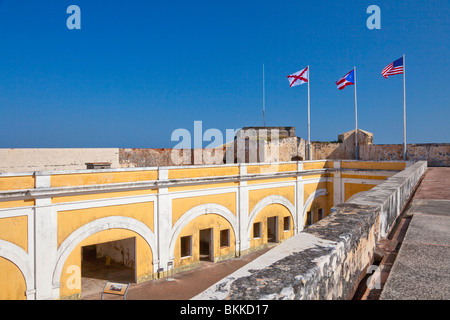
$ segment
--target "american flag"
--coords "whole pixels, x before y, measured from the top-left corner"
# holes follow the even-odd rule
[[[353,70],[346,74],[346,75],[336,82],[337,87],[339,90],[343,90],[347,85],[354,85],[354,68]]]
[[[403,57],[391,63],[383,69],[381,73],[384,78],[388,78],[388,76],[396,75],[399,74],[403,74]]]

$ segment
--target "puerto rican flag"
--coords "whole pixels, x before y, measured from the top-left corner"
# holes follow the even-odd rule
[[[337,87],[339,90],[343,90],[347,85],[354,85],[354,70],[352,70],[339,80],[336,83]]]
[[[399,59],[398,59],[391,63],[383,69],[381,73],[384,78],[388,78],[388,76],[396,75],[398,74],[402,74],[403,72],[403,57]]]
[[[306,68],[295,73],[287,76],[288,79],[291,87],[303,84],[308,82],[308,67],[306,67]]]

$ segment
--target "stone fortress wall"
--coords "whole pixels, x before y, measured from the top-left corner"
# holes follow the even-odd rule
[[[109,163],[111,168],[160,167],[181,165],[237,163],[293,161],[307,160],[306,153],[307,140],[295,136],[295,127],[248,127],[237,132],[235,141],[218,149],[223,152],[223,156],[213,163],[206,163],[205,152],[214,154],[214,150],[200,149],[180,150],[168,148],[78,148],[32,149],[0,149],[0,173],[13,172],[72,170],[87,169],[87,163]],[[311,142],[312,160],[350,160],[355,159],[354,130],[339,135],[336,142]],[[373,134],[363,130],[358,130],[359,154],[359,160],[370,161],[390,161],[403,160],[403,144],[373,144]],[[428,166],[450,166],[450,143],[431,143],[427,144],[407,144],[407,161],[427,161]],[[278,138],[274,140],[270,139],[272,133],[276,133]],[[179,162],[172,161],[175,154]],[[252,152],[252,146],[256,146],[256,152]],[[263,139],[259,136],[264,132]]]

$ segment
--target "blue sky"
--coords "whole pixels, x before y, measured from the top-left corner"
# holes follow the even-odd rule
[[[114,147],[156,148],[175,146],[178,142],[171,141],[171,133],[178,128],[194,131],[194,121],[202,121],[203,129],[217,128],[225,134],[225,130],[262,125],[262,65],[265,65],[266,126],[295,126],[297,135],[307,139],[307,85],[290,88],[286,76],[310,65],[311,103],[311,140],[327,141],[336,140],[338,134],[354,129],[354,91],[352,85],[339,92],[334,82],[357,66],[358,112],[358,127],[374,133],[374,143],[403,143],[403,77],[399,75],[384,79],[379,72],[388,64],[406,54],[407,124],[407,143],[450,142],[450,64],[450,2],[446,0],[414,1],[299,1],[234,0],[152,1],[124,1],[44,0],[38,1],[0,0],[0,148],[45,148]],[[381,30],[370,30],[366,27],[367,7],[374,4],[381,8]],[[81,8],[81,30],[68,30],[66,8],[73,3]]]

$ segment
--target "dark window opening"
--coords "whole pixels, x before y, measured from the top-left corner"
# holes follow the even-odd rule
[[[230,245],[230,229],[220,230],[220,247],[229,247]]]
[[[306,225],[308,226],[312,225],[313,222],[312,211],[308,211],[307,214],[307,220]]]
[[[181,237],[180,240],[181,258],[186,257],[192,256],[192,236],[184,236],[186,237]]]
[[[253,238],[261,238],[261,222],[258,222],[253,224]]]
[[[284,231],[289,231],[290,229],[291,220],[289,216],[283,218]]]

